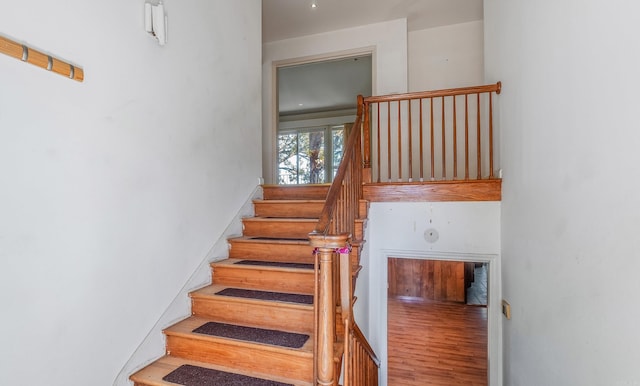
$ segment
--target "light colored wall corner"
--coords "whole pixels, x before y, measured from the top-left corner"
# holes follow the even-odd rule
[[[532,1],[484,0],[486,81],[503,81],[499,113],[503,178],[502,187],[501,245],[503,297],[511,304],[511,320],[504,321],[504,384],[518,386],[541,385],[640,385],[640,358],[638,324],[640,313],[638,304],[640,262],[638,258],[640,219],[640,180],[638,176],[640,133],[638,129],[638,87],[640,83],[640,54],[638,48],[640,1]]]
[[[229,248],[228,239],[242,235],[242,218],[254,216],[253,200],[262,198],[262,188],[258,186],[236,214],[231,222],[181,289],[139,346],[135,350],[114,381],[113,386],[123,386],[132,384],[128,377],[135,372],[164,355],[166,339],[162,331],[169,326],[191,315],[191,304],[188,293],[211,283],[212,273],[210,263],[228,258]]]
[[[354,320],[358,325],[367,339],[369,340],[370,328],[369,329],[370,320],[369,316],[370,312],[370,295],[371,291],[370,286],[371,281],[370,274],[372,262],[370,258],[369,242],[367,241],[370,237],[370,222],[368,219],[365,224],[364,237],[365,243],[361,246],[360,253],[360,258],[362,269],[358,276],[354,294],[357,298],[353,311],[354,313]]]
[[[479,85],[484,82],[484,36],[483,21],[475,21],[471,22],[456,24],[408,32],[408,65],[409,91],[422,91]]]

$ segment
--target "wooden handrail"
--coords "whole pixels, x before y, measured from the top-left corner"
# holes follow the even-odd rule
[[[496,84],[446,89],[398,94],[392,94],[376,96],[365,97],[364,102],[369,104],[374,103],[403,100],[412,99],[421,99],[460,95],[493,92],[500,94],[501,90],[501,82],[497,82]]]
[[[344,363],[345,372],[344,377],[344,386],[378,386],[378,370],[380,366],[380,361],[377,357],[357,324],[351,321],[351,319],[346,319],[344,323],[345,327],[345,333],[344,340],[345,344]]]
[[[83,69],[75,66],[65,61],[56,58],[10,39],[0,36],[0,52],[7,55],[55,73],[77,81],[82,82],[84,78],[84,73]]]
[[[376,355],[374,351],[365,337],[358,325],[354,323],[353,328],[354,334],[361,343],[360,343],[363,347],[366,352],[371,358],[374,363],[378,366],[381,364],[379,359]]]
[[[352,299],[353,295],[353,272],[348,249],[339,250],[341,307],[342,321],[344,328],[344,386],[378,386],[378,370],[380,366],[380,362],[364,335],[353,319]]]
[[[408,175],[411,180],[413,173],[413,124],[410,117],[404,121],[400,102],[410,101],[407,109],[411,115],[411,100],[421,100],[419,108],[420,118],[419,128],[420,156],[419,175],[423,179],[423,130],[430,130],[426,136],[430,141],[430,179],[435,179],[434,161],[435,145],[434,98],[442,103],[439,135],[441,140],[442,176],[447,178],[446,164],[448,154],[452,154],[455,169],[452,174],[456,179],[458,161],[457,138],[452,139],[455,147],[451,153],[446,153],[445,97],[453,97],[453,115],[457,117],[456,96],[464,96],[465,136],[465,177],[469,179],[469,124],[468,95],[478,94],[476,106],[476,151],[478,179],[481,178],[481,154],[480,94],[500,93],[501,82],[491,85],[362,98],[359,95],[356,119],[346,141],[343,157],[333,182],[327,194],[326,201],[314,231],[309,234],[310,243],[316,250],[316,275],[314,313],[314,357],[314,385],[334,385],[339,377],[335,372],[333,359],[336,340],[336,306],[340,305],[341,321],[345,327],[344,344],[345,350],[344,385],[363,386],[377,385],[379,361],[371,347],[353,319],[353,272],[347,246],[354,231],[355,221],[360,218],[359,208],[363,182],[371,182],[371,120],[376,117],[378,137],[376,143],[376,162],[379,182],[381,168],[380,123],[381,119],[387,123],[386,132],[389,139],[392,135],[391,124],[392,101],[397,118],[397,153],[393,159],[398,165],[398,175],[402,178],[403,153],[408,157]],[[392,154],[391,139],[386,142],[388,175],[391,179]],[[423,115],[422,100],[428,100],[430,118],[427,125],[423,125]],[[492,100],[489,98],[489,139],[493,140]],[[409,149],[402,149],[401,141],[405,127],[409,134]],[[490,167],[493,168],[493,143],[489,147]],[[381,116],[380,105],[386,106],[386,116]],[[453,119],[453,133],[457,133],[457,121]],[[375,113],[371,107],[377,104]],[[493,178],[492,170],[488,177]]]
[[[361,181],[362,160],[352,161],[356,156],[361,155],[361,125],[363,113],[363,100],[362,96],[358,96],[358,104],[356,120],[354,121],[353,128],[346,143],[342,161],[340,164],[333,182],[328,192],[325,205],[322,211],[317,224],[312,234],[319,235],[325,235],[329,234],[331,225],[334,220],[334,214],[337,208],[338,201],[346,178],[351,168],[356,168],[359,172],[360,176],[352,176]],[[336,233],[352,233],[352,224],[350,229],[339,229]],[[359,190],[359,195],[358,200],[362,197],[361,192],[361,187],[354,183],[355,188]],[[357,210],[357,204],[355,208],[350,208]]]
[[[355,222],[360,216],[359,209],[362,196],[363,164],[367,162],[363,158],[362,145],[362,124],[364,112],[364,98],[359,95],[357,115],[345,145],[343,157],[333,182],[327,194],[326,202],[314,231],[309,234],[309,239],[316,252],[316,274],[314,312],[314,384],[326,386],[336,384],[339,377],[334,366],[334,344],[339,338],[336,334],[336,322],[345,323],[348,341],[344,341],[345,355],[349,352],[347,346],[366,347],[373,353],[365,338],[352,320],[353,286],[353,277],[348,244],[354,231]],[[370,359],[360,361],[360,356],[356,356],[350,367],[345,361],[345,379],[360,379],[352,372],[362,363],[368,374],[376,373],[365,378],[375,380],[375,383],[352,383],[353,386],[377,385],[377,374],[379,365]],[[336,307],[339,303],[342,320],[336,320]]]
[[[486,85],[367,97],[363,99],[365,113],[363,132],[364,143],[363,156],[365,163],[363,181],[379,183],[385,182],[457,180],[459,175],[466,180],[494,179],[493,93],[500,94],[502,82]],[[458,124],[465,125],[458,131]]]

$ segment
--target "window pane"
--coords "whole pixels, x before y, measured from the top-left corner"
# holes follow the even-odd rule
[[[313,132],[305,134],[308,136],[308,148],[307,152],[309,165],[308,170],[308,174],[309,178],[308,183],[316,184],[319,183],[323,183],[325,179],[324,166],[324,132]]]
[[[344,147],[344,131],[341,127],[340,129],[336,129],[332,130],[332,147],[333,145],[332,154],[332,163],[333,167],[332,180],[336,174],[343,155]]]
[[[298,163],[298,135],[294,133],[292,134],[282,134],[278,135],[278,184],[297,184],[299,171]]]
[[[324,131],[312,131],[310,132],[303,132],[283,134],[278,134],[278,182],[281,184],[298,184],[321,183],[325,182],[324,159],[324,148],[325,138]]]

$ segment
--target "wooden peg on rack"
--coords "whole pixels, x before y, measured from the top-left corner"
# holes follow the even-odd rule
[[[66,77],[77,81],[82,82],[84,78],[84,72],[82,68],[76,67],[69,63],[46,54],[4,37],[0,36],[0,52],[7,55],[23,61],[37,66]]]

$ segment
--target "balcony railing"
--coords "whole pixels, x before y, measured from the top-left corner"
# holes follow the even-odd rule
[[[366,182],[396,182],[470,180],[495,179],[494,150],[493,93],[500,94],[501,82],[490,85],[382,96],[364,97],[364,120],[363,137],[364,167],[372,178]]]
[[[492,85],[384,96],[358,97],[357,116],[344,148],[344,155],[327,196],[326,202],[316,228],[309,236],[311,245],[316,248],[315,333],[315,357],[314,376],[316,385],[336,385],[340,375],[334,361],[335,347],[344,347],[344,386],[372,386],[378,384],[379,362],[369,344],[353,319],[352,305],[353,301],[354,266],[350,257],[349,243],[354,232],[356,219],[361,219],[360,201],[363,197],[363,184],[392,182],[473,181],[495,179],[493,109],[493,93],[499,94],[502,86],[500,82]],[[344,337],[337,335],[337,326],[344,326]]]

